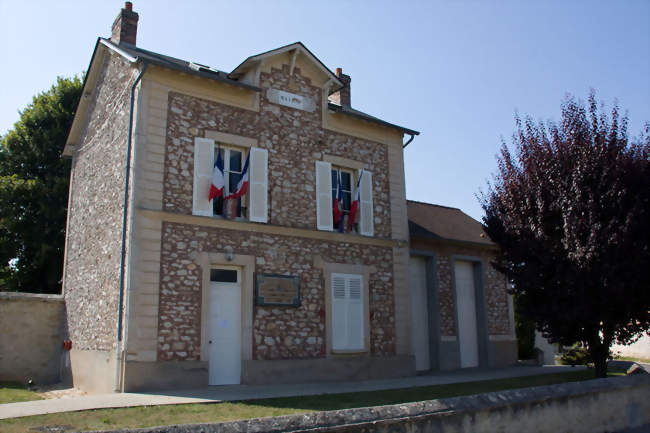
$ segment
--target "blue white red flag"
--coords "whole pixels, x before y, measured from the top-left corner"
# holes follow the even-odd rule
[[[215,198],[223,195],[225,182],[224,179],[224,162],[221,153],[221,149],[218,149],[218,155],[213,170],[212,180],[209,193],[209,202]]]
[[[342,209],[342,191],[340,171],[337,171],[337,190],[336,195],[333,201],[333,217],[334,227],[337,227],[341,221],[343,216]],[[343,227],[342,223],[338,230],[342,231]]]
[[[249,165],[250,151],[245,162],[244,167],[242,171],[240,179],[237,185],[236,190],[227,197],[225,198],[237,198],[241,197],[245,195],[248,189],[249,183]]]
[[[351,204],[349,215],[347,231],[350,232],[355,222],[359,210],[360,194],[360,184],[361,178],[363,174],[363,170],[360,170],[359,177],[356,186],[355,190],[354,199]]]

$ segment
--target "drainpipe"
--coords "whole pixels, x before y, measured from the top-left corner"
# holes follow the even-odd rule
[[[116,354],[116,369],[114,387],[115,392],[121,392],[121,381],[120,381],[122,362],[122,338],[123,320],[124,292],[124,286],[126,251],[127,216],[129,196],[129,189],[133,127],[134,115],[135,91],[147,68],[148,64],[143,61],[143,67],[131,87],[130,102],[129,124],[126,155],[124,198],[122,237],[120,265],[120,280],[118,310],[117,343]]]

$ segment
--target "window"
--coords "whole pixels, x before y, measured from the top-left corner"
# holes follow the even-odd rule
[[[332,351],[366,351],[365,336],[364,288],[362,275],[351,274],[331,273],[332,330]]]
[[[213,166],[220,151],[224,162],[224,181],[225,183],[223,195],[212,200],[213,212],[214,215],[222,215],[226,212],[224,198],[236,191],[237,187],[242,175],[242,172],[246,157],[245,151],[237,149],[225,147],[216,143],[214,151],[214,157]],[[248,192],[245,195],[236,199],[236,203],[232,205],[233,217],[243,218],[247,218],[247,206]]]
[[[331,231],[340,229],[340,224],[334,224],[334,211],[333,204],[338,184],[338,174],[341,174],[342,198],[344,215],[348,215],[356,193],[355,188],[359,184],[359,198],[358,211],[352,230],[364,236],[374,236],[372,172],[365,169],[360,169],[333,167],[329,161],[316,160],[315,164],[316,204],[316,229],[321,230]],[[347,224],[346,217],[343,224]],[[347,226],[343,226],[346,231]]]
[[[339,181],[340,180],[342,193],[341,195],[342,201],[340,205],[341,207],[341,217],[338,224],[334,220],[333,229],[342,232],[347,231],[347,227],[353,194],[353,189],[355,184],[354,179],[354,174],[350,171],[341,168],[333,167],[331,171],[332,195],[332,201],[333,205],[336,198]],[[358,214],[357,216],[351,230],[353,232],[358,232]]]
[[[224,203],[223,197],[209,201],[209,193],[212,182],[215,161],[218,155],[218,149],[221,148],[224,165],[225,196],[234,192],[242,176],[246,158],[249,157],[248,185],[247,193],[239,199],[233,201],[232,216],[255,222],[266,223],[268,219],[268,150],[252,146],[248,148],[231,146],[230,143],[224,144],[215,144],[215,140],[196,136],[194,140],[194,174],[192,211],[193,215],[207,216],[224,215],[224,206],[228,210],[228,203]]]

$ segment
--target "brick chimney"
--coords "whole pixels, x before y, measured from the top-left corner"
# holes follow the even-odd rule
[[[336,68],[336,74],[339,79],[344,85],[344,87],[338,91],[334,93],[329,97],[333,102],[342,106],[349,107],[351,106],[351,88],[350,90],[351,77],[348,75],[342,73],[342,68]]]
[[[137,13],[132,10],[133,4],[129,1],[127,1],[116,18],[112,26],[112,32],[111,41],[117,44],[124,43],[136,45],[137,27],[139,17]]]

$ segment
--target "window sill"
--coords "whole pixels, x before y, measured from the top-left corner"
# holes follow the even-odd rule
[[[351,349],[349,350],[331,350],[330,355],[337,356],[341,356],[366,355],[370,354],[368,349]]]

